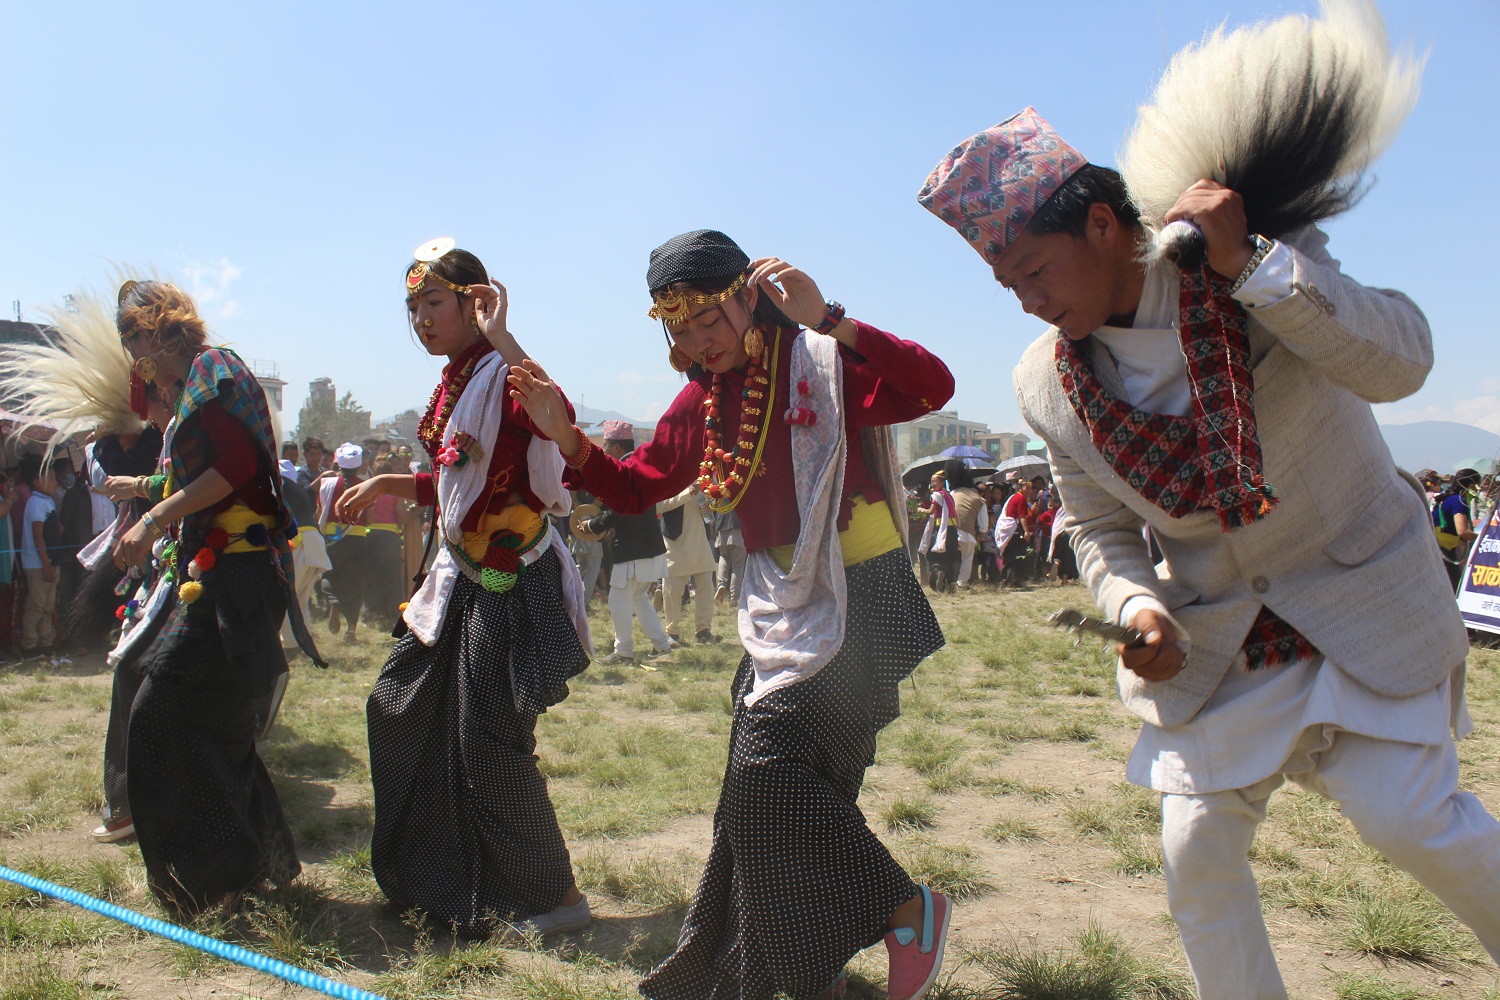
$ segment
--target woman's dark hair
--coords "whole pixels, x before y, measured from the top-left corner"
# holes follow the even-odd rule
[[[972,486],[972,472],[959,459],[950,459],[943,464],[942,472],[950,490]]]
[[[480,260],[472,253],[455,247],[438,259],[427,264],[428,271],[437,276],[458,285],[489,284],[490,280],[486,269]],[[406,270],[408,274],[416,265],[414,261]]]
[[[1026,228],[1037,235],[1064,233],[1079,239],[1085,235],[1089,210],[1093,204],[1102,203],[1109,207],[1123,227],[1136,228],[1140,226],[1140,214],[1130,198],[1123,178],[1117,171],[1089,163],[1081,168],[1059,187],[1032,217]]]
[[[1479,473],[1473,468],[1462,468],[1455,472],[1452,479],[1451,492],[1456,493],[1472,490],[1478,486],[1481,478]]]

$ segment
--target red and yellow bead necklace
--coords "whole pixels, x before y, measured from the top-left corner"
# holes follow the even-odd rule
[[[733,451],[725,450],[720,430],[723,374],[714,373],[709,396],[705,401],[705,450],[696,484],[708,499],[710,509],[718,513],[732,511],[743,497],[759,465],[770,425],[769,415],[775,403],[775,377],[779,358],[780,336],[773,345],[769,373],[762,365],[759,357],[752,357],[747,367],[744,387],[741,392],[741,423]]]

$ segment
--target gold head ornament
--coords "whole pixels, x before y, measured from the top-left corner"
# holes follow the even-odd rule
[[[725,289],[716,293],[683,292],[670,286],[653,294],[654,305],[648,312],[649,318],[658,319],[670,324],[678,324],[686,321],[694,306],[720,304],[733,296],[745,286],[746,274],[741,274]]]
[[[441,237],[422,244],[413,252],[414,262],[408,269],[405,282],[407,296],[416,295],[423,291],[429,279],[461,295],[469,293],[472,286],[456,284],[432,272],[430,265],[440,259],[455,248],[456,242],[452,237]]]

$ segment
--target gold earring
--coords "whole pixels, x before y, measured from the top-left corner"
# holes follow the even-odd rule
[[[672,368],[679,373],[686,373],[690,368],[692,363],[690,358],[678,350],[677,346],[673,345],[669,347],[669,361]]]
[[[153,357],[146,356],[138,359],[134,362],[133,369],[136,375],[144,382],[153,382],[157,372],[157,365]]]
[[[762,334],[755,326],[751,326],[746,332],[743,339],[743,345],[747,354],[751,360],[759,363],[764,349],[764,340]]]

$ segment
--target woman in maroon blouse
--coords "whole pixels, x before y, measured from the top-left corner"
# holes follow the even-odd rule
[[[527,357],[506,327],[507,297],[476,257],[443,238],[419,249],[404,281],[409,319],[428,353],[450,359],[417,430],[436,474],[379,474],[342,492],[334,503],[334,516],[349,524],[381,496],[397,496],[432,507],[440,548],[430,571],[402,613],[406,630],[381,672],[367,705],[376,822],[371,845],[372,870],[384,892],[399,908],[417,907],[462,935],[487,935],[514,921],[539,934],[582,928],[591,920],[587,901],[575,886],[570,857],[534,753],[536,717],[568,695],[567,681],[589,664],[582,586],[575,566],[546,515],[568,511],[559,451],[506,391],[505,371]]]
[[[941,407],[953,393],[953,377],[941,361],[919,346],[844,316],[803,272],[772,257],[753,262],[722,232],[700,231],[677,237],[653,252],[647,283],[667,332],[670,360],[689,379],[646,443],[621,463],[590,447],[542,370],[529,360],[509,378],[538,427],[558,442],[579,486],[622,514],[639,512],[697,482],[717,512],[737,511],[748,555],[739,611],[740,637],[747,650],[732,686],[735,709],[729,756],[710,856],[675,952],[643,981],[641,992],[658,1000],[832,996],[843,991],[843,965],[859,950],[885,939],[891,958],[890,996],[899,1000],[920,995],[937,975],[950,914],[947,898],[915,884],[868,827],[856,803],[866,768],[873,763],[877,733],[899,714],[898,682],[942,644],[942,634],[910,567],[900,529],[905,524],[904,499],[890,456],[889,426]]]

